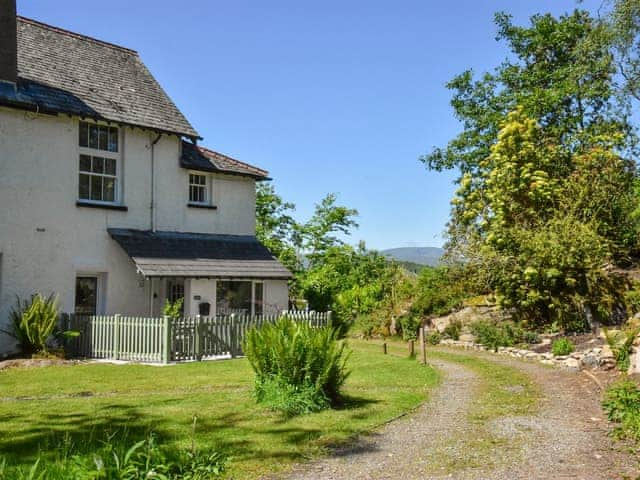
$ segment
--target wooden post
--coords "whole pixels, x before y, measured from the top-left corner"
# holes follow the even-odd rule
[[[419,331],[420,335],[421,356],[421,363],[426,365],[426,342],[424,332],[424,326],[421,326]]]
[[[201,361],[202,357],[202,350],[201,327],[201,315],[196,315],[194,322],[194,347],[195,351],[194,354],[196,361]]]
[[[121,314],[114,314],[114,350],[113,355],[115,360],[118,360],[120,355],[120,332]]]
[[[231,358],[236,358],[237,354],[237,343],[236,320],[236,314],[232,313],[230,316],[230,352]]]
[[[332,311],[329,310],[327,313],[327,325],[328,327],[332,327]]]
[[[168,364],[171,359],[171,341],[172,337],[171,332],[171,318],[165,315],[163,318],[163,326],[162,359],[162,364]]]
[[[408,348],[409,346],[409,356],[413,358],[415,355],[415,349],[414,340],[410,340],[409,343]]]
[[[383,354],[387,355],[387,345],[386,341],[384,341],[382,347],[383,345]]]

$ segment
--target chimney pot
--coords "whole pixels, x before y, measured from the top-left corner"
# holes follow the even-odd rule
[[[10,82],[16,85],[18,76],[17,67],[17,17],[16,0],[0,0],[0,81]]]

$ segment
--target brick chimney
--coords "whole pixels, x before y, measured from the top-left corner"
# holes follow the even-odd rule
[[[0,0],[0,81],[8,82],[16,84],[18,75],[17,70],[17,19],[16,0]]]

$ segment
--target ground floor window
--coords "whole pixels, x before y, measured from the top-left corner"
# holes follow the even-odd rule
[[[226,281],[218,280],[216,291],[216,306],[217,314],[222,315],[236,314],[249,315],[263,315],[263,310],[264,297],[263,290],[263,283],[251,281]]]
[[[181,310],[184,314],[184,300],[185,292],[184,283],[184,279],[178,279],[167,279],[166,286],[166,298],[170,303],[175,304],[178,300],[183,299],[183,302]]]
[[[75,313],[79,315],[96,315],[97,311],[98,287],[98,278],[94,276],[79,276],[76,278],[75,299]]]

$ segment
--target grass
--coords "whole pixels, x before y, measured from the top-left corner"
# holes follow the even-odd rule
[[[518,441],[517,437],[507,438],[496,434],[492,423],[502,418],[535,415],[542,395],[537,385],[521,370],[486,359],[481,356],[429,347],[427,351],[427,361],[434,358],[458,364],[474,372],[478,378],[476,390],[473,394],[473,400],[466,414],[469,427],[458,435],[450,437],[446,444],[440,446],[428,459],[429,468],[432,472],[440,474],[452,474],[463,470],[476,469],[495,468],[505,461],[512,461],[523,453],[523,447]],[[406,351],[406,344],[392,340],[387,342],[389,352],[396,355],[404,355]],[[382,349],[379,345],[370,348]]]
[[[40,453],[53,459],[56,447],[62,443],[80,445],[86,450],[99,443],[107,433],[126,431],[130,438],[144,438],[151,430],[169,445],[186,447],[190,445],[193,417],[197,416],[196,442],[202,448],[218,448],[228,455],[227,475],[235,479],[255,478],[266,473],[282,471],[293,463],[321,455],[329,446],[346,441],[359,433],[371,430],[419,405],[438,382],[438,374],[412,360],[374,354],[367,342],[351,341],[353,353],[349,363],[352,373],[344,387],[345,405],[341,408],[288,419],[257,405],[252,395],[254,375],[245,359],[211,362],[193,363],[162,367],[139,365],[88,364],[27,369],[11,369],[0,372],[0,455],[11,465],[30,465]]]

